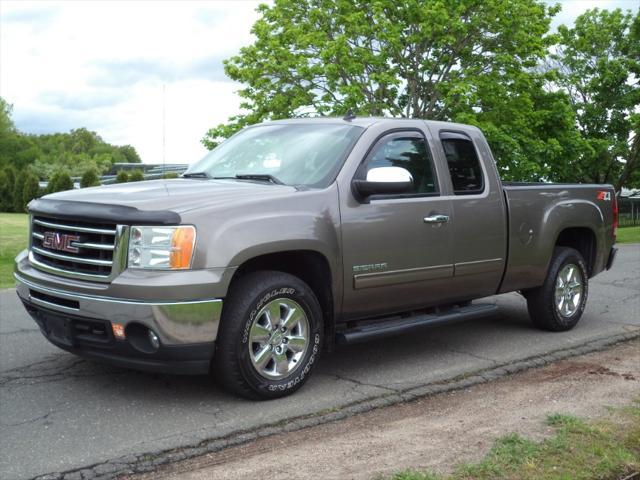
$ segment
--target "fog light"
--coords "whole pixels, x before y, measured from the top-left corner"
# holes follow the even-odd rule
[[[124,340],[125,338],[125,329],[123,324],[113,323],[112,326],[112,330],[115,338],[120,340]]]
[[[151,344],[154,349],[159,349],[160,345],[160,341],[158,336],[150,329],[148,331],[148,337]]]

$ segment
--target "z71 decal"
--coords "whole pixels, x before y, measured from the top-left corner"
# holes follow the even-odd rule
[[[610,201],[611,201],[611,192],[609,191],[598,191],[597,196],[597,200]]]

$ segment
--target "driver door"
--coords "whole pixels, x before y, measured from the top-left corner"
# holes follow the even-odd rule
[[[430,147],[424,132],[416,130],[390,132],[377,140],[356,172],[355,178],[366,179],[368,171],[380,167],[400,167],[406,169],[413,178],[412,190],[402,194],[376,195],[361,200],[351,192],[341,208],[344,266],[344,285],[343,318],[347,320],[367,317],[372,314],[388,314],[422,307],[443,300],[453,277],[452,224],[452,206],[450,200],[442,197]]]

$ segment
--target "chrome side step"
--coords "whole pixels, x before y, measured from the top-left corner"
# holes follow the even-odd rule
[[[384,337],[399,335],[426,327],[449,323],[453,323],[482,317],[497,313],[498,307],[493,304],[473,304],[466,306],[456,306],[434,313],[423,314],[404,318],[398,316],[387,319],[382,319],[373,323],[358,326],[336,333],[336,344],[343,345],[358,343]]]

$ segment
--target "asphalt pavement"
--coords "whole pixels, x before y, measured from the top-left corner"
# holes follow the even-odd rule
[[[162,451],[196,446],[207,440],[228,437],[292,419],[338,411],[344,407],[498,366],[506,365],[526,359],[640,331],[640,245],[622,245],[614,269],[592,279],[586,312],[578,326],[570,332],[552,333],[537,331],[530,325],[524,300],[516,293],[481,300],[500,306],[496,315],[484,319],[434,328],[417,333],[343,348],[325,356],[305,387],[292,397],[268,402],[252,402],[229,395],[205,377],[183,377],[142,373],[110,367],[78,358],[49,344],[20,304],[13,289],[0,291],[0,476],[3,480],[24,479],[55,472],[68,472],[116,459],[135,459],[146,453],[150,457]]]

